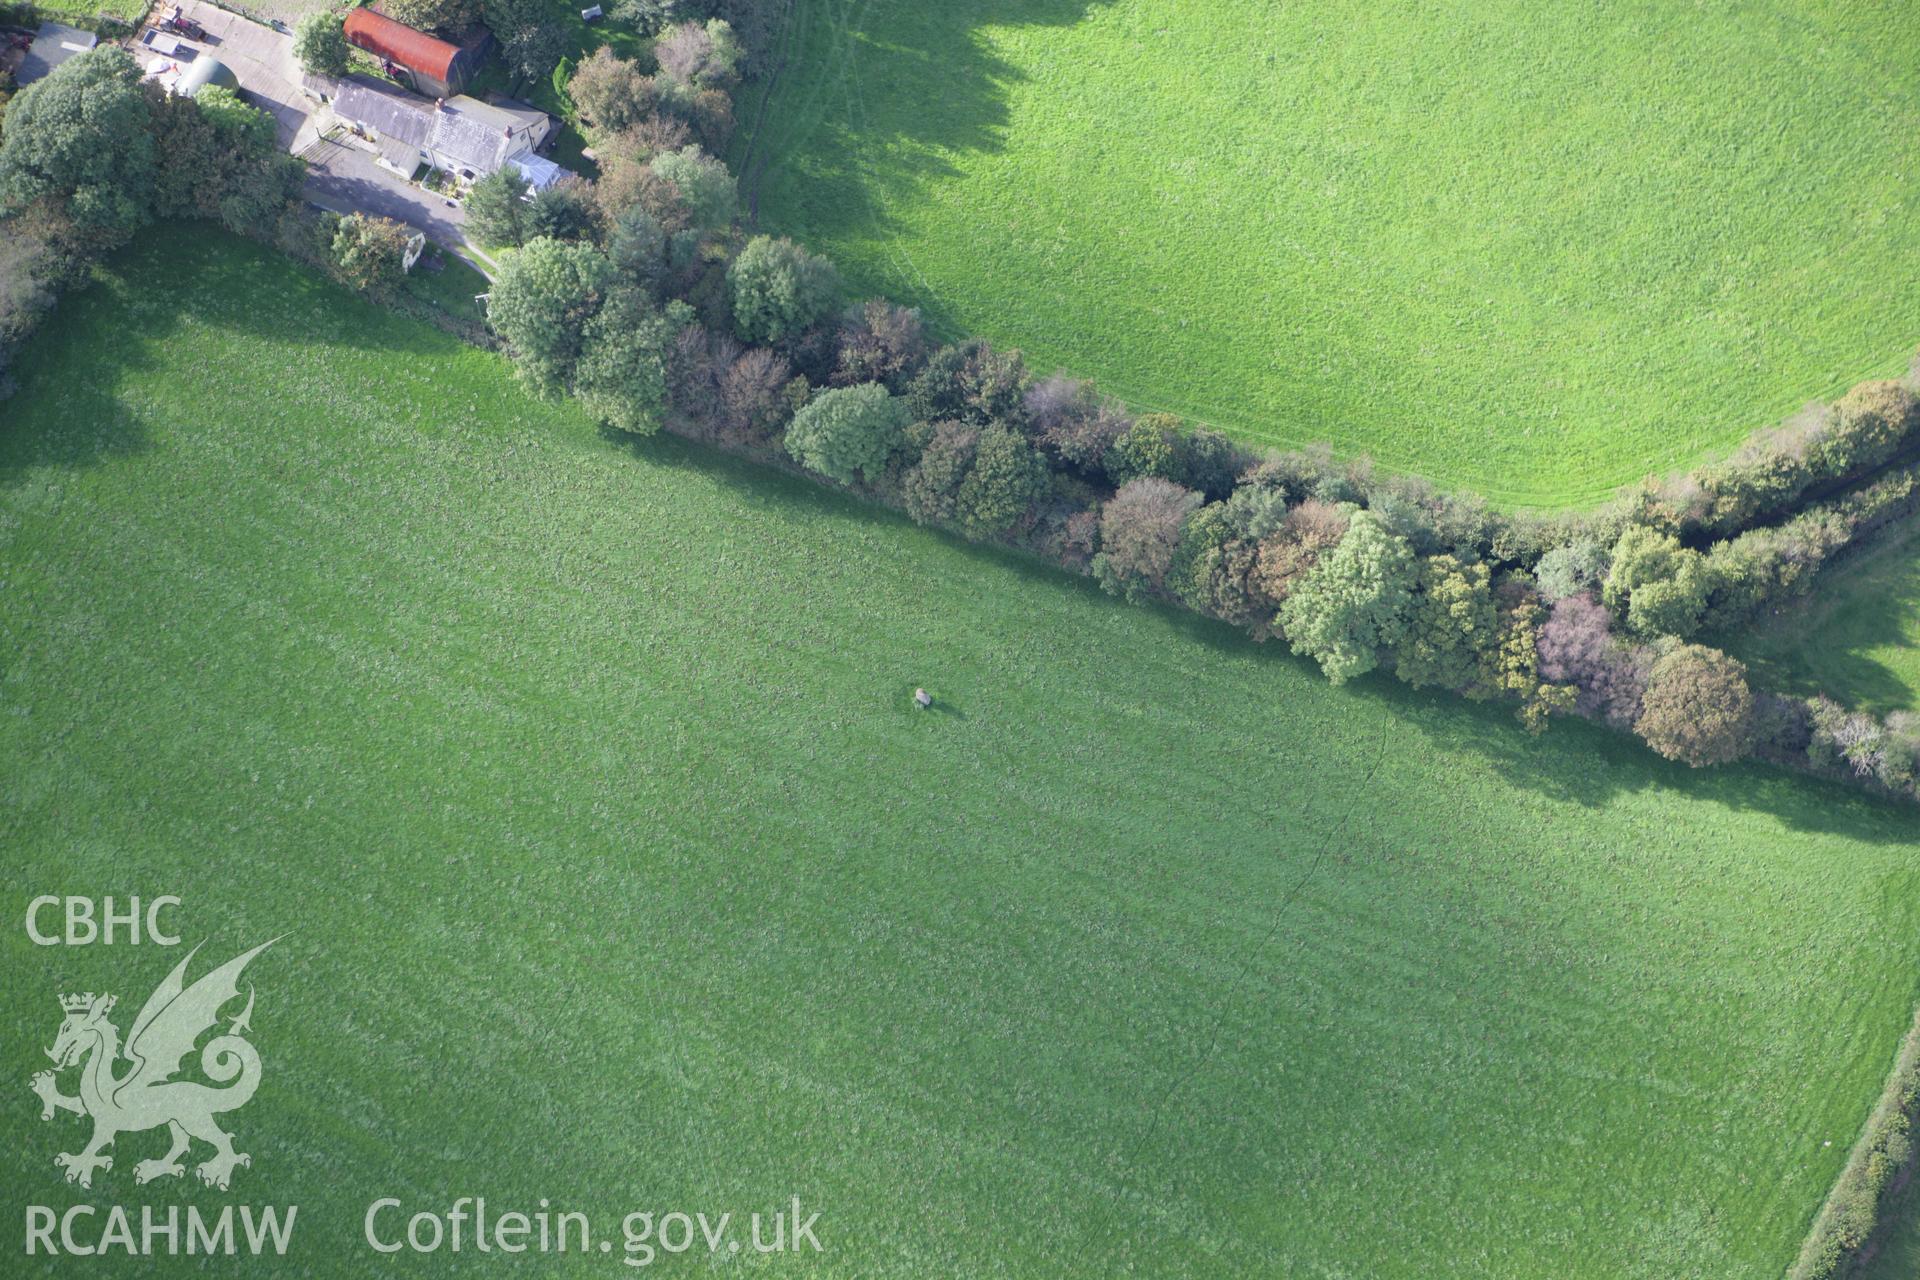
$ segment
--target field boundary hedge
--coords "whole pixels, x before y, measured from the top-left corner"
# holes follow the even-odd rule
[[[1879,1217],[1915,1164],[1911,1128],[1920,1114],[1920,1012],[1917,1008],[1912,1026],[1902,1041],[1886,1084],[1828,1197],[1817,1214],[1794,1264],[1786,1271],[1786,1280],[1831,1280],[1851,1274],[1881,1225]]]
[[[48,21],[91,32],[104,39],[113,40],[129,36],[138,28],[152,4],[152,0],[141,0],[140,10],[129,17],[99,11],[89,14],[45,7],[27,0],[0,4],[0,27],[13,26],[31,31]]]
[[[1572,713],[1632,732],[1661,755],[1697,768],[1757,757],[1892,796],[1920,801],[1920,723],[1754,689],[1744,665],[1700,639],[1744,625],[1771,603],[1808,591],[1825,563],[1912,506],[1920,478],[1898,466],[1920,449],[1920,379],[1867,381],[1679,475],[1651,477],[1599,510],[1520,514],[1322,449],[1257,453],[1210,429],[1166,414],[1137,414],[1083,379],[1029,370],[1021,354],[977,339],[939,345],[916,312],[879,298],[850,307],[832,263],[787,240],[751,234],[741,219],[738,176],[706,150],[726,145],[743,51],[723,20],[663,27],[653,74],[603,48],[576,68],[566,91],[590,109],[592,140],[606,149],[601,178],[524,192],[510,173],[479,180],[468,197],[468,235],[520,251],[504,258],[490,291],[485,328],[404,298],[400,265],[407,229],[385,218],[308,212],[294,197],[298,164],[212,99],[209,117],[151,91],[123,50],[102,46],[20,94],[0,135],[0,182],[11,241],[0,257],[0,365],[91,260],[160,216],[199,215],[270,243],[364,294],[508,355],[539,395],[569,394],[610,431],[640,436],[663,429],[788,468],[971,540],[1019,549],[1133,600],[1167,601],[1313,659],[1336,685],[1379,669],[1408,684],[1511,705],[1531,731]],[[132,152],[104,187],[70,160],[99,150],[72,98],[104,93],[126,117],[151,121],[152,152]],[[180,191],[160,156],[210,150],[218,178]],[[792,0],[727,0],[733,6],[792,16]]]

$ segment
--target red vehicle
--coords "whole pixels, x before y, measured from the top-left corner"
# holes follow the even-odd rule
[[[184,16],[180,6],[175,5],[170,14],[158,24],[163,29],[197,41],[205,41],[205,29],[197,22]]]

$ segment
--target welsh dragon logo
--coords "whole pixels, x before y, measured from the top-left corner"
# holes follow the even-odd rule
[[[122,1047],[118,1030],[109,1017],[117,997],[90,992],[60,997],[65,1017],[53,1047],[46,1051],[56,1067],[34,1074],[30,1085],[43,1102],[42,1121],[62,1110],[94,1119],[93,1137],[80,1152],[54,1156],[69,1182],[90,1188],[95,1170],[112,1170],[112,1158],[104,1153],[118,1135],[167,1126],[173,1145],[162,1158],[141,1160],[134,1167],[136,1184],[185,1173],[181,1160],[195,1138],[214,1147],[213,1156],[195,1168],[203,1183],[227,1190],[235,1167],[252,1163],[214,1119],[247,1104],[259,1084],[261,1065],[257,1051],[242,1035],[249,1030],[254,1000],[250,986],[245,1009],[200,1050],[200,1071],[222,1088],[173,1078],[203,1033],[218,1024],[220,1007],[237,997],[241,971],[277,938],[236,957],[187,986],[183,980],[197,946],[174,969],[145,1002]],[[80,1063],[78,1096],[60,1094],[56,1074]],[[131,1065],[117,1071],[123,1056]]]

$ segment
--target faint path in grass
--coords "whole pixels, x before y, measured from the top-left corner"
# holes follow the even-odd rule
[[[1257,957],[1265,952],[1279,932],[1287,912],[1315,878],[1329,854],[1347,839],[1355,816],[1373,804],[1373,783],[1384,761],[1388,738],[1383,730],[1366,756],[1371,761],[1359,778],[1353,792],[1353,802],[1345,807],[1336,822],[1326,830],[1308,865],[1274,904],[1271,923],[1265,934],[1245,950],[1236,961],[1239,982],[1251,986]],[[1152,1110],[1150,1122],[1135,1152],[1137,1158],[1147,1153],[1158,1139],[1164,1119],[1177,1095],[1205,1072],[1218,1054],[1227,1012],[1222,1008],[1204,1048],[1188,1070],[1175,1076]],[[1304,829],[1312,829],[1314,798],[1310,798],[1299,825]],[[1301,938],[1301,949],[1310,941],[1310,936]]]

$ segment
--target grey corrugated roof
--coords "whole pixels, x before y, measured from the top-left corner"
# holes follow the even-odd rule
[[[523,142],[511,136],[497,121],[485,118],[487,113],[465,110],[448,105],[433,114],[432,148],[456,164],[480,174],[490,173],[500,168],[510,152],[521,149]]]
[[[46,76],[59,64],[78,54],[92,49],[97,43],[97,35],[49,21],[41,24],[35,34],[31,44],[15,74],[16,84],[23,86]]]
[[[392,165],[409,177],[422,161],[420,150],[417,146],[402,139],[398,139],[382,135],[377,142],[378,149],[383,157]]]
[[[201,89],[211,84],[222,86],[237,91],[241,88],[238,79],[229,67],[209,55],[201,54],[185,67],[173,85],[173,92],[181,96],[193,97]]]
[[[332,104],[335,114],[343,119],[417,148],[426,146],[433,129],[433,110],[430,104],[356,78],[341,81]]]
[[[466,169],[478,176],[498,171],[511,155],[538,143],[546,134],[549,122],[544,113],[520,103],[502,108],[462,96],[437,104],[355,77],[341,82],[332,104],[336,115],[377,135],[383,142],[389,140],[415,148],[430,148],[441,161],[457,169]]]

